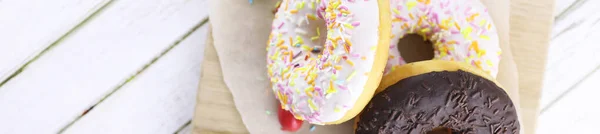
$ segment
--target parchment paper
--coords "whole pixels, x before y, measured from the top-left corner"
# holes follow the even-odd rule
[[[276,114],[277,109],[275,100],[268,86],[269,82],[266,75],[266,52],[265,47],[268,37],[273,17],[272,11],[277,0],[255,0],[252,5],[248,3],[248,0],[209,0],[210,14],[210,20],[213,27],[213,32],[214,44],[222,66],[224,81],[231,91],[233,95],[235,104],[247,129],[251,133],[269,134],[274,133],[281,133]],[[518,107],[518,83],[516,67],[509,48],[508,39],[509,19],[509,6],[510,2],[506,0],[481,0],[488,6],[488,10],[491,14],[499,31],[500,38],[503,51],[499,74],[497,79],[507,91],[514,103]],[[345,134],[352,133],[352,120],[341,125],[319,126],[311,133]],[[309,125],[304,123],[303,128],[297,133],[307,133]],[[265,114],[266,110],[274,114]]]

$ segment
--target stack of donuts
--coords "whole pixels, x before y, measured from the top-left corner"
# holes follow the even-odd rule
[[[496,28],[484,5],[477,0],[284,0],[279,2],[266,48],[268,75],[275,98],[280,102],[281,109],[290,113],[295,120],[306,121],[312,124],[323,125],[338,124],[355,119],[355,132],[360,134],[383,133],[426,133],[436,131],[452,133],[519,133],[519,123],[514,105],[499,83],[495,81],[501,52]],[[431,42],[434,51],[433,59],[422,61],[407,63],[397,47],[399,40],[409,34],[416,34]]]

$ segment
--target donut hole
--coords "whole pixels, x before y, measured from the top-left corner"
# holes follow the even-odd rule
[[[311,42],[309,43],[305,43],[310,47],[312,48],[310,52],[315,56],[321,53],[324,47],[327,38],[327,29],[325,21],[319,18],[315,20],[306,19],[308,20],[307,33],[308,31],[308,42]],[[312,38],[315,37],[319,37],[315,39]],[[319,30],[318,32],[317,34],[317,30]]]
[[[434,128],[433,130],[427,132],[426,134],[457,134],[459,133],[454,130],[449,128],[443,127],[436,127],[438,128]]]
[[[425,40],[422,36],[415,34],[409,34],[402,37],[404,38],[399,39],[399,41],[397,45],[398,51],[399,51],[402,58],[408,63],[416,62],[420,61],[429,60],[433,59],[434,55],[433,45],[431,41],[427,40]]]

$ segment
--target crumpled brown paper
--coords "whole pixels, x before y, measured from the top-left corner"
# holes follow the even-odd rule
[[[235,104],[239,112],[246,127],[250,133],[270,134],[275,133],[284,133],[280,129],[276,114],[265,114],[265,111],[277,112],[277,103],[269,89],[269,82],[266,74],[266,53],[265,46],[268,38],[273,17],[273,10],[277,0],[255,0],[252,5],[246,0],[209,0],[210,14],[210,20],[213,27],[213,32],[214,44],[218,54],[223,72],[224,81],[231,91],[233,95]],[[503,51],[499,74],[497,79],[507,91],[518,109],[518,83],[516,67],[510,52],[508,41],[509,19],[509,0],[482,0],[491,14],[498,29],[500,37],[500,41]],[[352,124],[352,120],[341,125],[319,126],[311,133],[344,134],[353,133]],[[304,124],[302,129],[297,133],[308,133],[309,124]]]

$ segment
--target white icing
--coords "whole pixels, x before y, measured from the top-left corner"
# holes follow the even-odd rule
[[[476,0],[422,0],[426,2],[420,2],[416,0],[391,0],[392,18],[397,20],[392,22],[392,33],[394,36],[390,42],[390,55],[395,58],[389,58],[385,73],[388,74],[393,68],[407,63],[402,58],[396,46],[401,38],[407,34],[420,33],[420,30],[429,29],[436,32],[426,32],[434,45],[435,53],[434,59],[463,61],[476,66],[475,62],[481,62],[479,65],[481,69],[488,72],[492,77],[496,77],[500,56],[499,39],[491,18],[487,12],[486,8],[483,4]],[[455,45],[448,45],[447,48],[453,48],[453,50],[449,50],[450,54],[442,54],[440,47],[435,47],[436,42],[442,44],[447,43],[452,40],[460,42]],[[448,26],[450,30],[443,30],[439,28],[447,18],[451,23],[456,22],[462,28],[459,31],[454,24]],[[477,56],[475,50],[470,48],[473,41],[477,41],[480,50],[486,51],[481,57]],[[466,33],[468,28],[472,29],[471,33],[466,36],[472,39],[467,39],[461,32]],[[466,19],[477,13],[480,15],[473,17],[472,22]],[[401,29],[405,22],[410,27],[406,29]],[[425,17],[419,26],[418,21],[421,16]],[[489,37],[489,39],[483,39],[481,35]],[[492,27],[487,31],[488,24]],[[412,20],[409,14],[414,15]],[[435,19],[435,14],[437,14],[438,19]],[[471,55],[472,57],[466,56]]]
[[[378,44],[378,35],[379,15],[378,4],[376,0],[364,1],[360,0],[352,2],[341,0],[341,5],[347,6],[352,18],[338,17],[336,22],[343,25],[339,27],[327,30],[323,19],[311,20],[305,14],[316,14],[317,9],[311,9],[310,3],[317,0],[284,0],[273,22],[272,38],[267,46],[268,54],[267,60],[274,93],[286,109],[290,110],[296,116],[315,124],[338,121],[352,108],[363,91],[368,78],[365,74],[371,71],[374,60],[374,49]],[[337,55],[328,57],[323,55],[325,61],[335,61],[336,57],[340,59],[338,63],[332,62],[329,67],[323,67],[326,63],[319,59],[317,54],[312,53],[304,48],[318,46],[325,41],[325,36],[329,35],[333,38],[351,33],[351,35],[341,37],[342,39],[329,55]],[[283,50],[276,46],[283,39],[283,45],[292,50],[295,55],[302,51],[295,59],[288,63],[282,54]],[[321,88],[320,93],[317,89],[309,95],[304,91],[313,86],[309,83],[311,75],[308,71],[310,67],[315,67],[313,71],[315,76],[314,87]],[[297,47],[289,42],[289,38],[293,37],[293,42],[297,42],[296,36],[300,36],[306,46]],[[343,39],[351,42],[350,53],[345,52]],[[289,13],[301,2],[305,3],[304,7],[296,13]],[[311,42],[311,38],[317,35],[316,27],[320,27],[321,38]],[[329,4],[329,0],[325,0],[320,4],[316,4],[315,8],[323,8]],[[352,28],[346,27],[342,24],[350,24],[360,22],[359,26]],[[335,92],[327,93],[330,83],[333,83]],[[307,54],[315,60],[304,61]],[[307,25],[301,24],[302,19],[309,20]],[[345,55],[354,65],[341,58]],[[293,68],[293,64],[301,63],[300,67]],[[326,52],[327,47],[316,47],[321,49]],[[336,65],[341,66],[341,70],[335,70]],[[309,103],[313,103],[316,109],[312,109]],[[308,73],[309,81],[304,79]],[[281,22],[285,23],[280,29]],[[282,96],[287,97],[282,101]],[[290,75],[288,80],[286,75]]]

